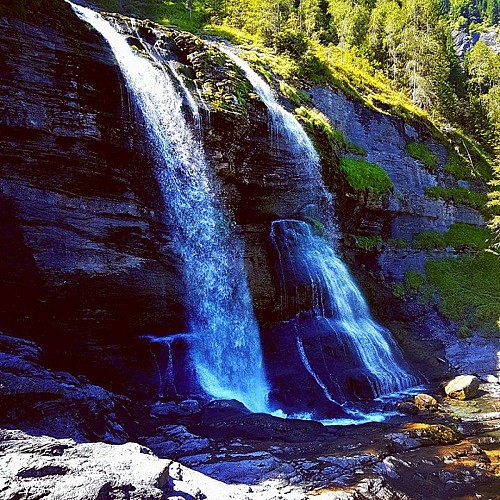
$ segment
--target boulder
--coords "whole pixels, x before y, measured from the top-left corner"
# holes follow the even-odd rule
[[[456,399],[465,400],[473,398],[477,393],[479,389],[479,380],[476,376],[472,375],[462,375],[455,378],[446,384],[445,388],[445,392],[447,396]]]
[[[430,410],[432,411],[438,409],[438,404],[437,400],[433,397],[425,393],[421,393],[414,397],[414,402],[419,410]]]
[[[409,401],[404,401],[397,404],[396,408],[398,412],[408,415],[416,415],[419,411],[419,407],[415,404]]]

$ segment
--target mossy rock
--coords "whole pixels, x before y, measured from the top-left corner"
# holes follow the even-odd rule
[[[462,435],[456,430],[441,424],[412,423],[406,425],[398,432],[389,434],[385,437],[388,439],[387,446],[389,452],[395,453],[428,446],[449,445],[457,443],[462,439]]]

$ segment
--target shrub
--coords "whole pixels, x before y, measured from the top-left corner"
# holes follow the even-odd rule
[[[469,327],[465,325],[461,325],[458,331],[458,336],[463,339],[468,338],[472,336],[472,333]]]
[[[437,163],[437,157],[429,151],[426,145],[422,143],[412,142],[406,145],[407,152],[414,158],[421,161],[428,169],[432,171],[436,169]]]
[[[395,240],[397,239],[388,239],[388,244],[391,248],[396,249],[404,249],[408,248],[409,244],[409,242],[405,240],[401,239]]]
[[[286,28],[285,30],[277,33],[273,40],[273,45],[279,53],[285,53],[299,57],[305,54],[308,48],[308,42],[306,37],[300,32]]]
[[[324,225],[317,219],[313,217],[307,216],[303,218],[312,226],[313,233],[318,236],[323,236],[325,231],[324,229]]]
[[[402,283],[395,283],[394,286],[393,291],[393,295],[398,298],[401,299],[405,299],[406,297],[406,291]]]

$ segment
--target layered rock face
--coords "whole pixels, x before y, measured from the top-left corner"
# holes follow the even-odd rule
[[[463,185],[464,181],[458,182],[442,168],[448,160],[447,149],[431,137],[424,127],[415,127],[405,123],[402,119],[373,111],[336,90],[314,87],[310,92],[315,104],[349,140],[367,151],[366,160],[380,166],[386,171],[394,186],[394,190],[387,199],[382,200],[367,196],[362,199],[350,196],[338,196],[338,214],[343,232],[368,235],[381,235],[386,239],[410,242],[416,234],[428,231],[446,232],[452,224],[461,223],[480,225],[485,222],[478,211],[466,206],[426,196],[425,189],[436,186],[451,188]],[[401,281],[408,270],[416,270],[423,272],[427,255],[422,251],[402,249],[385,249],[377,258],[377,264],[384,278],[392,282]],[[432,172],[421,162],[411,157],[405,147],[412,142],[424,143],[437,160],[437,168]]]
[[[0,235],[0,326],[4,331],[28,337],[35,336],[51,346],[54,360],[67,367],[86,369],[89,362],[96,364],[103,353],[98,347],[138,334],[175,332],[183,330],[182,287],[177,261],[170,250],[169,228],[163,223],[162,207],[151,159],[147,156],[142,123],[138,122],[118,68],[106,43],[76,18],[68,4],[60,1],[45,10],[38,6],[26,20],[14,15],[0,19]]]

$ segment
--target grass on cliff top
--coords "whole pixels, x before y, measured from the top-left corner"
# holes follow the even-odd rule
[[[125,15],[143,19],[147,18],[159,24],[167,26],[175,26],[182,30],[194,32],[199,30],[203,24],[204,16],[204,6],[202,1],[193,1],[191,10],[187,8],[185,1],[181,0],[90,0],[99,10],[110,12],[117,12]]]
[[[458,323],[461,327],[473,330],[477,329],[487,334],[500,336],[500,257],[490,252],[483,252],[477,255],[431,261],[426,264],[426,275],[429,282],[438,292],[441,299],[439,307],[442,313],[449,318]]]
[[[363,57],[351,50],[339,48],[333,45],[325,46],[313,39],[308,41],[307,50],[301,56],[280,54],[266,46],[265,40],[228,25],[207,24],[207,3],[201,0],[193,0],[191,11],[184,0],[93,0],[102,9],[142,18],[147,18],[164,25],[174,25],[181,29],[196,33],[221,37],[250,50],[240,55],[267,72],[271,71],[289,84],[299,88],[310,83],[330,84],[372,109],[384,113],[388,112],[401,117],[407,122],[423,124],[435,138],[450,146],[464,145],[468,155],[482,168],[476,168],[488,181],[491,176],[488,157],[475,142],[456,129],[443,133],[444,128],[439,116],[432,116],[427,112],[415,105],[408,96],[395,88],[392,82],[380,71],[376,69]],[[30,2],[38,2],[42,0],[20,0]]]
[[[311,83],[329,84],[341,90],[370,108],[383,113],[391,113],[401,117],[409,123],[423,124],[435,138],[447,145],[464,149],[463,156],[472,158],[476,171],[487,180],[491,179],[491,170],[488,157],[478,145],[457,129],[445,132],[439,117],[431,115],[414,104],[409,97],[395,88],[391,80],[375,68],[365,59],[352,51],[331,45],[327,47],[314,40],[309,40],[307,50],[301,56],[292,56],[285,54],[279,54],[267,47],[265,41],[256,36],[230,26],[207,24],[207,3],[201,0],[193,0],[191,11],[184,0],[89,0],[103,11],[117,12],[139,18],[148,18],[160,24],[176,26],[180,29],[202,34],[218,36],[239,45],[243,45],[250,50],[242,53],[242,57],[259,66],[264,71],[271,71],[289,84],[300,88]],[[20,9],[30,13],[30,4],[44,4],[43,0],[18,0],[8,7],[0,7],[0,9]]]

